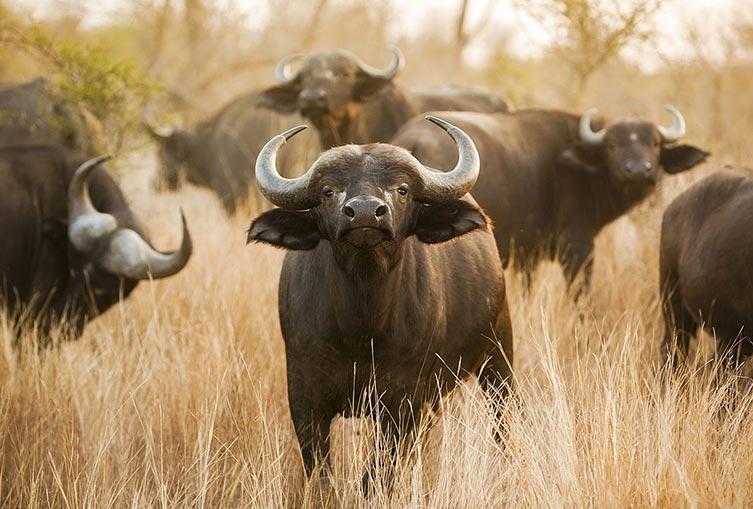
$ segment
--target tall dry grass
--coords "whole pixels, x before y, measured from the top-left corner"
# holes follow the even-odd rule
[[[155,161],[142,155],[126,163],[135,169],[123,183],[135,209],[147,220],[159,248],[177,244],[179,232],[178,205],[184,206],[195,242],[195,255],[184,272],[167,280],[141,285],[127,301],[89,324],[82,340],[40,353],[13,353],[7,319],[0,323],[6,353],[0,364],[0,505],[6,507],[468,507],[745,507],[753,504],[753,426],[748,425],[752,398],[729,381],[717,386],[709,382],[712,373],[702,362],[708,355],[709,339],[701,340],[700,360],[671,380],[658,370],[658,347],[663,327],[657,294],[658,225],[662,204],[694,178],[667,180],[659,204],[609,227],[598,239],[593,291],[582,303],[573,304],[557,266],[546,264],[539,269],[527,294],[519,277],[507,274],[515,338],[516,396],[505,405],[507,428],[502,446],[494,443],[489,406],[475,383],[466,383],[442,403],[443,412],[431,417],[404,451],[389,490],[380,471],[370,501],[360,496],[360,478],[371,457],[384,449],[368,421],[338,419],[333,428],[331,480],[305,480],[287,407],[284,350],[277,319],[276,289],[282,253],[263,246],[244,246],[245,214],[228,221],[210,193],[189,188],[177,194],[154,195],[147,184]]]

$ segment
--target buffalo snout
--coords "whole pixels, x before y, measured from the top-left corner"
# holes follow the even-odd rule
[[[351,228],[372,227],[380,227],[383,221],[389,214],[389,209],[386,203],[379,198],[367,196],[368,197],[360,196],[349,199],[344,205],[342,210],[343,214],[349,218]]]
[[[350,199],[343,205],[339,238],[344,238],[350,243],[358,247],[371,247],[382,242],[393,238],[391,215],[388,205],[381,199],[371,196],[358,196]]]
[[[648,172],[653,168],[653,164],[649,161],[641,160],[632,160],[626,162],[623,166],[624,171],[630,175],[637,174],[642,174]]]
[[[320,88],[303,89],[298,98],[299,108],[304,115],[308,112],[320,112],[327,111],[328,107],[327,98],[327,94],[324,89]]]

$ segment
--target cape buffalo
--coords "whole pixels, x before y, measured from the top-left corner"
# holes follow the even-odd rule
[[[289,405],[307,473],[311,473],[317,453],[328,456],[330,420],[339,413],[347,414],[365,400],[367,414],[382,417],[382,428],[392,445],[398,433],[411,431],[412,413],[454,387],[458,379],[477,374],[484,389],[497,394],[506,390],[513,356],[512,334],[505,292],[504,274],[487,218],[468,194],[479,173],[479,156],[472,141],[463,131],[435,117],[426,117],[449,133],[457,145],[460,161],[449,174],[430,171],[404,149],[385,144],[349,145],[324,152],[303,176],[292,180],[278,176],[274,158],[283,143],[306,126],[294,128],[272,139],[260,153],[256,166],[257,183],[266,197],[280,208],[263,213],[251,225],[247,240],[269,244],[289,250],[284,259],[279,288],[280,324],[286,347]],[[368,390],[373,379],[377,391]]]
[[[42,77],[28,82],[0,84],[0,146],[46,144],[63,146],[84,154],[94,154],[104,146],[101,135],[101,127],[91,114],[82,107],[74,105],[55,94],[49,82]]]
[[[753,178],[750,173],[737,170],[724,170],[702,180],[676,198],[665,211],[662,224],[660,251],[660,281],[665,327],[662,354],[665,362],[673,361],[674,365],[686,356],[690,339],[702,325],[716,336],[719,352],[731,356],[737,363],[753,352],[753,269],[750,261],[753,257],[753,233],[751,229],[751,211],[753,207]],[[673,348],[675,334],[677,347]]]
[[[394,79],[404,64],[402,53],[393,46],[393,63],[385,70],[377,70],[361,62],[355,55],[343,50],[316,53],[305,57],[298,55],[287,57],[278,64],[276,75],[281,84],[264,90],[260,95],[260,104],[283,113],[298,112],[312,123],[318,132],[322,147],[326,149],[348,143],[388,142],[401,126],[416,114],[433,110],[456,110],[489,112],[508,111],[508,105],[502,98],[485,90],[472,88],[448,87],[429,89],[408,88],[397,85]],[[299,70],[294,74],[289,71],[292,61],[302,59]]]
[[[128,295],[140,280],[167,277],[181,270],[189,259],[192,249],[191,239],[183,217],[183,238],[179,250],[162,254],[153,248],[141,223],[129,208],[123,193],[110,173],[100,166],[106,156],[87,161],[56,146],[17,146],[0,148],[0,188],[4,191],[0,204],[0,234],[5,246],[0,252],[0,298],[9,309],[37,319],[43,336],[58,325],[68,329],[72,337],[79,337],[86,322]]]
[[[567,281],[571,284],[580,269],[584,271],[584,286],[588,287],[591,273],[594,238],[604,226],[628,211],[651,193],[662,172],[673,174],[687,170],[704,161],[709,153],[691,146],[674,144],[685,132],[685,124],[681,114],[675,108],[667,106],[674,118],[673,126],[667,128],[637,119],[621,119],[596,132],[592,131],[591,120],[594,110],[590,110],[580,117],[564,112],[548,110],[521,110],[505,114],[490,114],[463,112],[436,112],[466,131],[477,143],[484,167],[473,195],[494,222],[494,234],[505,267],[512,256],[516,266],[529,274],[542,258],[557,259],[562,264]],[[434,167],[454,164],[456,156],[415,118],[397,134],[392,143],[410,149],[418,159]]]
[[[161,168],[158,175],[158,188],[177,189],[184,179],[197,186],[209,188],[216,193],[228,214],[234,214],[237,208],[247,203],[251,192],[256,192],[252,168],[259,151],[268,140],[289,125],[297,116],[279,114],[268,109],[257,106],[258,92],[254,91],[239,97],[228,104],[215,114],[190,129],[181,129],[173,127],[159,127],[147,122],[148,132],[157,143]],[[284,154],[280,164],[283,174],[290,175],[288,169],[293,167],[296,161],[320,149],[315,141],[295,152],[290,151]],[[258,195],[252,202],[257,206],[262,202]]]

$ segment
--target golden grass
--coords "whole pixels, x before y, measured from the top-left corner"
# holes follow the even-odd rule
[[[700,362],[670,382],[658,371],[658,347],[663,328],[657,293],[658,224],[662,205],[688,183],[678,178],[668,181],[659,204],[611,226],[598,238],[593,292],[579,305],[571,303],[558,267],[547,263],[539,269],[527,296],[520,278],[507,274],[515,338],[516,397],[506,405],[508,428],[503,448],[491,440],[492,422],[485,400],[475,383],[465,384],[442,404],[443,412],[432,417],[402,457],[390,491],[379,474],[371,501],[360,496],[360,478],[371,456],[383,448],[369,422],[339,418],[333,427],[332,481],[305,480],[287,407],[284,350],[277,319],[276,289],[282,253],[263,246],[244,246],[248,216],[227,220],[210,193],[189,188],[177,194],[153,195],[146,182],[154,160],[137,160],[124,186],[136,209],[147,221],[159,248],[177,244],[179,204],[185,208],[196,247],[194,256],[184,273],[166,280],[140,286],[127,301],[90,324],[81,340],[41,354],[12,355],[7,320],[0,322],[6,354],[0,362],[0,504],[4,507],[448,507],[747,507],[753,503],[753,432],[750,397],[726,383],[716,389]]]

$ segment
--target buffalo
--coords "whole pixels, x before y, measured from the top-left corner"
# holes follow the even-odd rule
[[[702,326],[715,335],[719,354],[737,364],[753,352],[753,272],[750,261],[753,256],[753,235],[751,231],[751,211],[753,207],[753,178],[749,171],[726,169],[702,180],[676,198],[664,213],[661,231],[660,256],[660,284],[665,324],[662,352],[663,360],[675,366],[686,357],[690,340]]]
[[[101,127],[96,119],[84,108],[67,101],[54,91],[54,87],[44,78],[38,78],[29,82],[0,84],[0,146],[45,144],[62,146],[74,151],[89,155],[96,153],[104,146]]]
[[[0,204],[0,232],[5,246],[0,252],[0,297],[7,308],[21,316],[30,316],[36,320],[43,340],[47,340],[51,329],[62,329],[72,338],[80,337],[86,322],[130,294],[140,280],[164,278],[180,271],[190,258],[192,250],[191,238],[183,217],[183,236],[180,248],[173,252],[161,253],[152,246],[142,224],[130,209],[120,188],[110,173],[100,166],[107,157],[88,160],[56,146],[17,146],[0,148],[0,188],[4,191]]]
[[[257,106],[258,92],[254,91],[238,97],[209,118],[188,129],[173,127],[159,127],[150,121],[145,122],[148,132],[156,142],[159,150],[160,168],[157,180],[158,188],[177,189],[184,180],[194,185],[211,189],[218,197],[227,213],[231,216],[240,207],[249,202],[250,194],[256,190],[252,168],[259,151],[270,138],[280,132],[293,118]],[[281,165],[284,175],[302,155],[290,152],[284,155]],[[307,154],[319,149],[310,143],[308,149],[298,151]],[[255,197],[250,204],[260,206],[260,197]]]
[[[671,128],[636,119],[620,119],[594,132],[590,123],[595,111],[591,109],[581,116],[559,111],[531,109],[502,114],[489,114],[466,112],[434,112],[466,131],[477,143],[484,166],[474,196],[494,222],[494,233],[505,268],[512,259],[515,266],[529,276],[541,259],[557,259],[562,265],[568,284],[572,284],[579,271],[583,269],[583,284],[575,294],[588,287],[592,271],[594,239],[601,229],[639,203],[651,193],[662,173],[675,174],[689,169],[704,161],[709,153],[692,146],[675,144],[686,132],[684,118],[675,108],[667,106],[674,119]],[[435,167],[454,164],[455,154],[447,150],[438,138],[414,118],[393,139],[394,144],[408,149],[420,160]]]
[[[479,155],[469,135],[441,119],[427,117],[448,132],[456,143],[460,162],[448,173],[433,172],[402,148],[384,144],[349,145],[329,150],[319,157],[302,177],[287,180],[278,175],[274,158],[283,143],[306,126],[296,127],[268,141],[256,163],[257,182],[263,194],[278,207],[259,216],[251,224],[247,239],[287,249],[279,282],[279,317],[286,350],[289,405],[307,473],[312,472],[317,454],[328,457],[330,421],[339,413],[350,415],[351,410],[381,420],[381,429],[393,446],[400,433],[411,433],[412,413],[452,389],[460,379],[476,373],[483,389],[498,396],[507,392],[514,352],[503,271],[487,217],[468,194],[479,174]],[[364,475],[364,488],[368,489],[369,475]]]
[[[258,104],[286,114],[297,112],[313,124],[319,134],[321,145],[324,149],[349,143],[363,144],[377,142],[388,142],[402,125],[416,114],[433,110],[496,112],[509,110],[506,100],[483,89],[451,87],[422,89],[399,86],[394,80],[405,62],[398,48],[392,47],[393,62],[387,69],[381,70],[368,66],[350,52],[339,50],[312,54],[308,56],[294,55],[282,59],[276,68],[279,85],[268,88],[260,93]],[[290,68],[295,60],[302,60],[299,69],[293,74]]]

